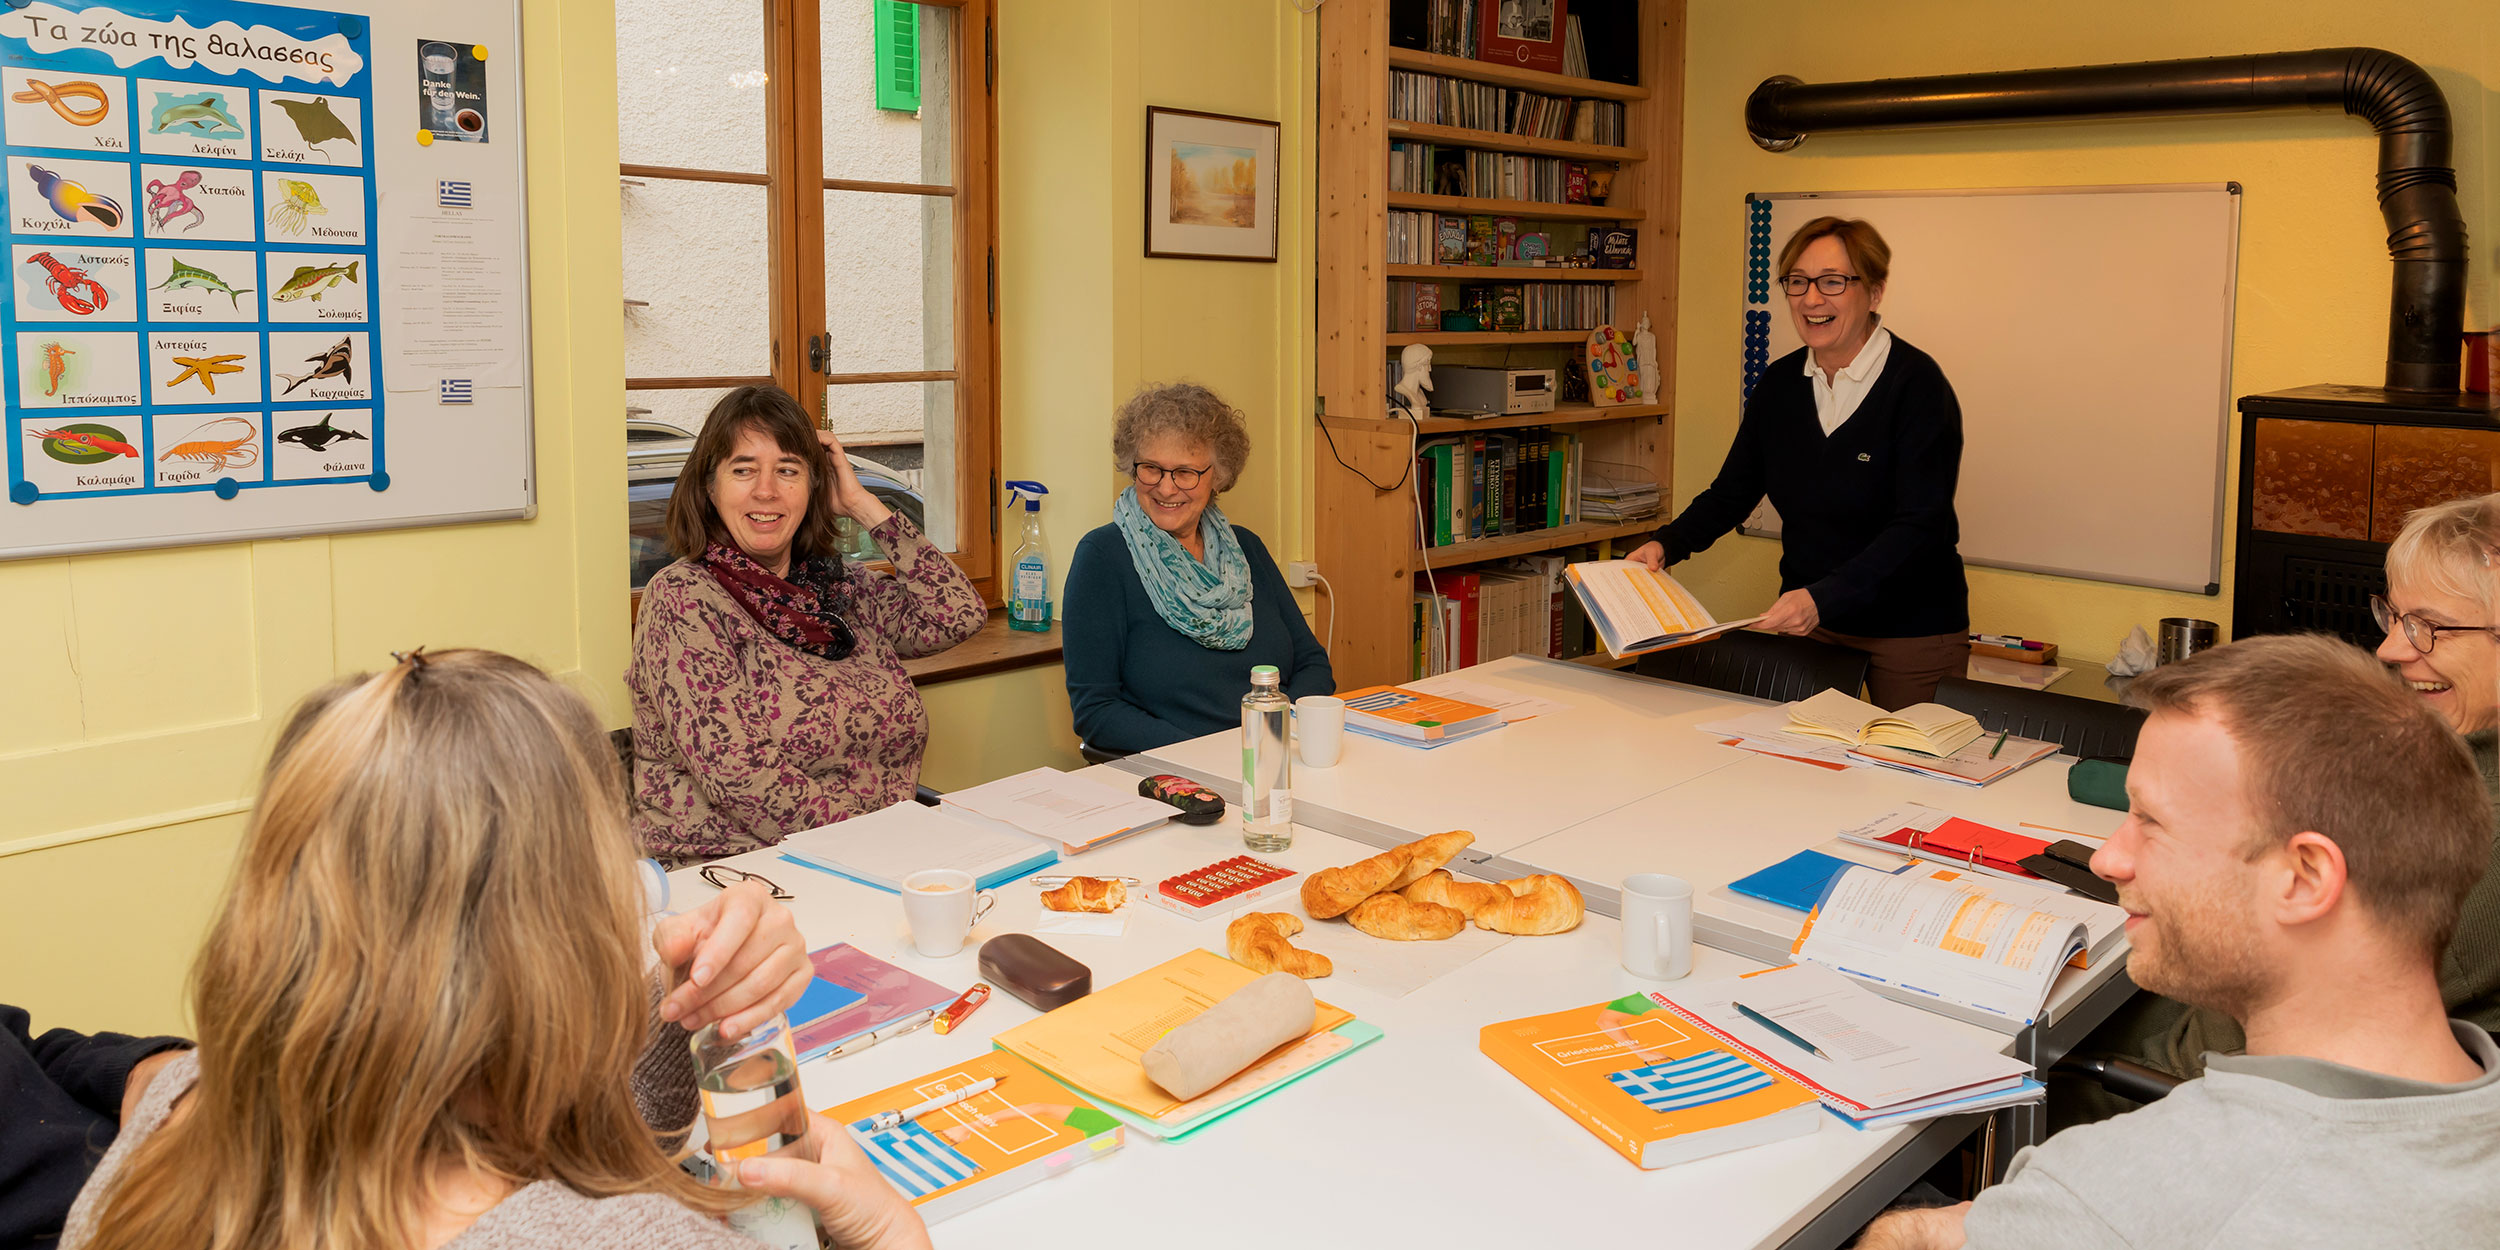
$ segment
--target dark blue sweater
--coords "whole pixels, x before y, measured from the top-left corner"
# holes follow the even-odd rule
[[[1088,745],[1110,752],[1132,753],[1240,726],[1240,701],[1249,689],[1252,666],[1276,665],[1289,697],[1335,693],[1331,663],[1301,614],[1275,563],[1254,533],[1235,525],[1234,532],[1252,573],[1253,635],[1244,651],[1209,649],[1164,623],[1143,586],[1119,526],[1107,524],[1087,534],[1078,545],[1064,585],[1063,651],[1065,675],[1076,731]]]
[[[74,1199],[117,1134],[124,1090],[132,1067],[150,1054],[189,1043],[174,1037],[134,1038],[109,1032],[88,1036],[60,1028],[35,1037],[28,1012],[0,1005],[0,1247],[48,1248],[55,1244]]]

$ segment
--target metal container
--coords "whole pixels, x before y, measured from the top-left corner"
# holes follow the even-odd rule
[[[2163,618],[2159,623],[2157,646],[2157,664],[2165,665],[2219,645],[2219,625],[2212,621],[2190,618]]]

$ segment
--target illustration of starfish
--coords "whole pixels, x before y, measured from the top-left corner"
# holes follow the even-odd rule
[[[231,362],[243,359],[243,354],[231,354],[200,358],[173,357],[173,363],[184,366],[183,371],[165,384],[169,388],[196,375],[212,396],[216,392],[215,377],[222,374],[242,372],[243,366]]]

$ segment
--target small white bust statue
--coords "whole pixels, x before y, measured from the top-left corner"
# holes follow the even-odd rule
[[[1401,377],[1395,388],[1398,406],[1404,407],[1418,421],[1430,418],[1431,412],[1425,394],[1434,388],[1431,378],[1432,350],[1425,344],[1410,344],[1403,348],[1400,359]]]
[[[1659,349],[1647,312],[1642,312],[1634,337],[1634,350],[1640,373],[1640,400],[1646,404],[1660,403],[1660,390],[1663,377],[1663,363],[1658,356]]]

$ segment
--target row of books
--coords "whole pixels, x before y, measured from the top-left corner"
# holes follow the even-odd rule
[[[1385,217],[1388,263],[1463,266],[1535,265],[1541,261],[1559,265],[1565,253],[1589,252],[1589,238],[1598,231],[1563,224],[1534,229],[1515,215],[1460,215],[1393,209]],[[1585,264],[1601,268],[1594,257]]]
[[[1444,312],[1472,313],[1480,329],[1500,331],[1551,330],[1584,330],[1611,323],[1614,313],[1614,286],[1602,283],[1537,282],[1460,284],[1455,297],[1446,296],[1439,281],[1393,280],[1387,284],[1387,329],[1392,332],[1436,331],[1444,328]]]
[[[1396,120],[1490,131],[1507,134],[1622,147],[1626,137],[1626,107],[1620,102],[1558,96],[1412,71],[1391,71],[1390,116]]]
[[[1402,188],[1393,181],[1390,189],[1473,197],[1559,204],[1592,204],[1590,165],[1580,161],[1458,148],[1427,146],[1426,165],[1430,182]],[[1393,175],[1402,168],[1393,155]]]
[[[1423,504],[1420,545],[1432,548],[1482,538],[1545,530],[1571,524],[1579,519],[1578,493],[1585,465],[1584,445],[1578,433],[1533,427],[1510,431],[1478,433],[1430,439],[1418,445],[1415,472]]]
[[[1562,555],[1549,553],[1526,557],[1497,567],[1416,575],[1411,622],[1413,640],[1412,677],[1431,676],[1519,654],[1561,658],[1571,622],[1563,571],[1569,561]]]

